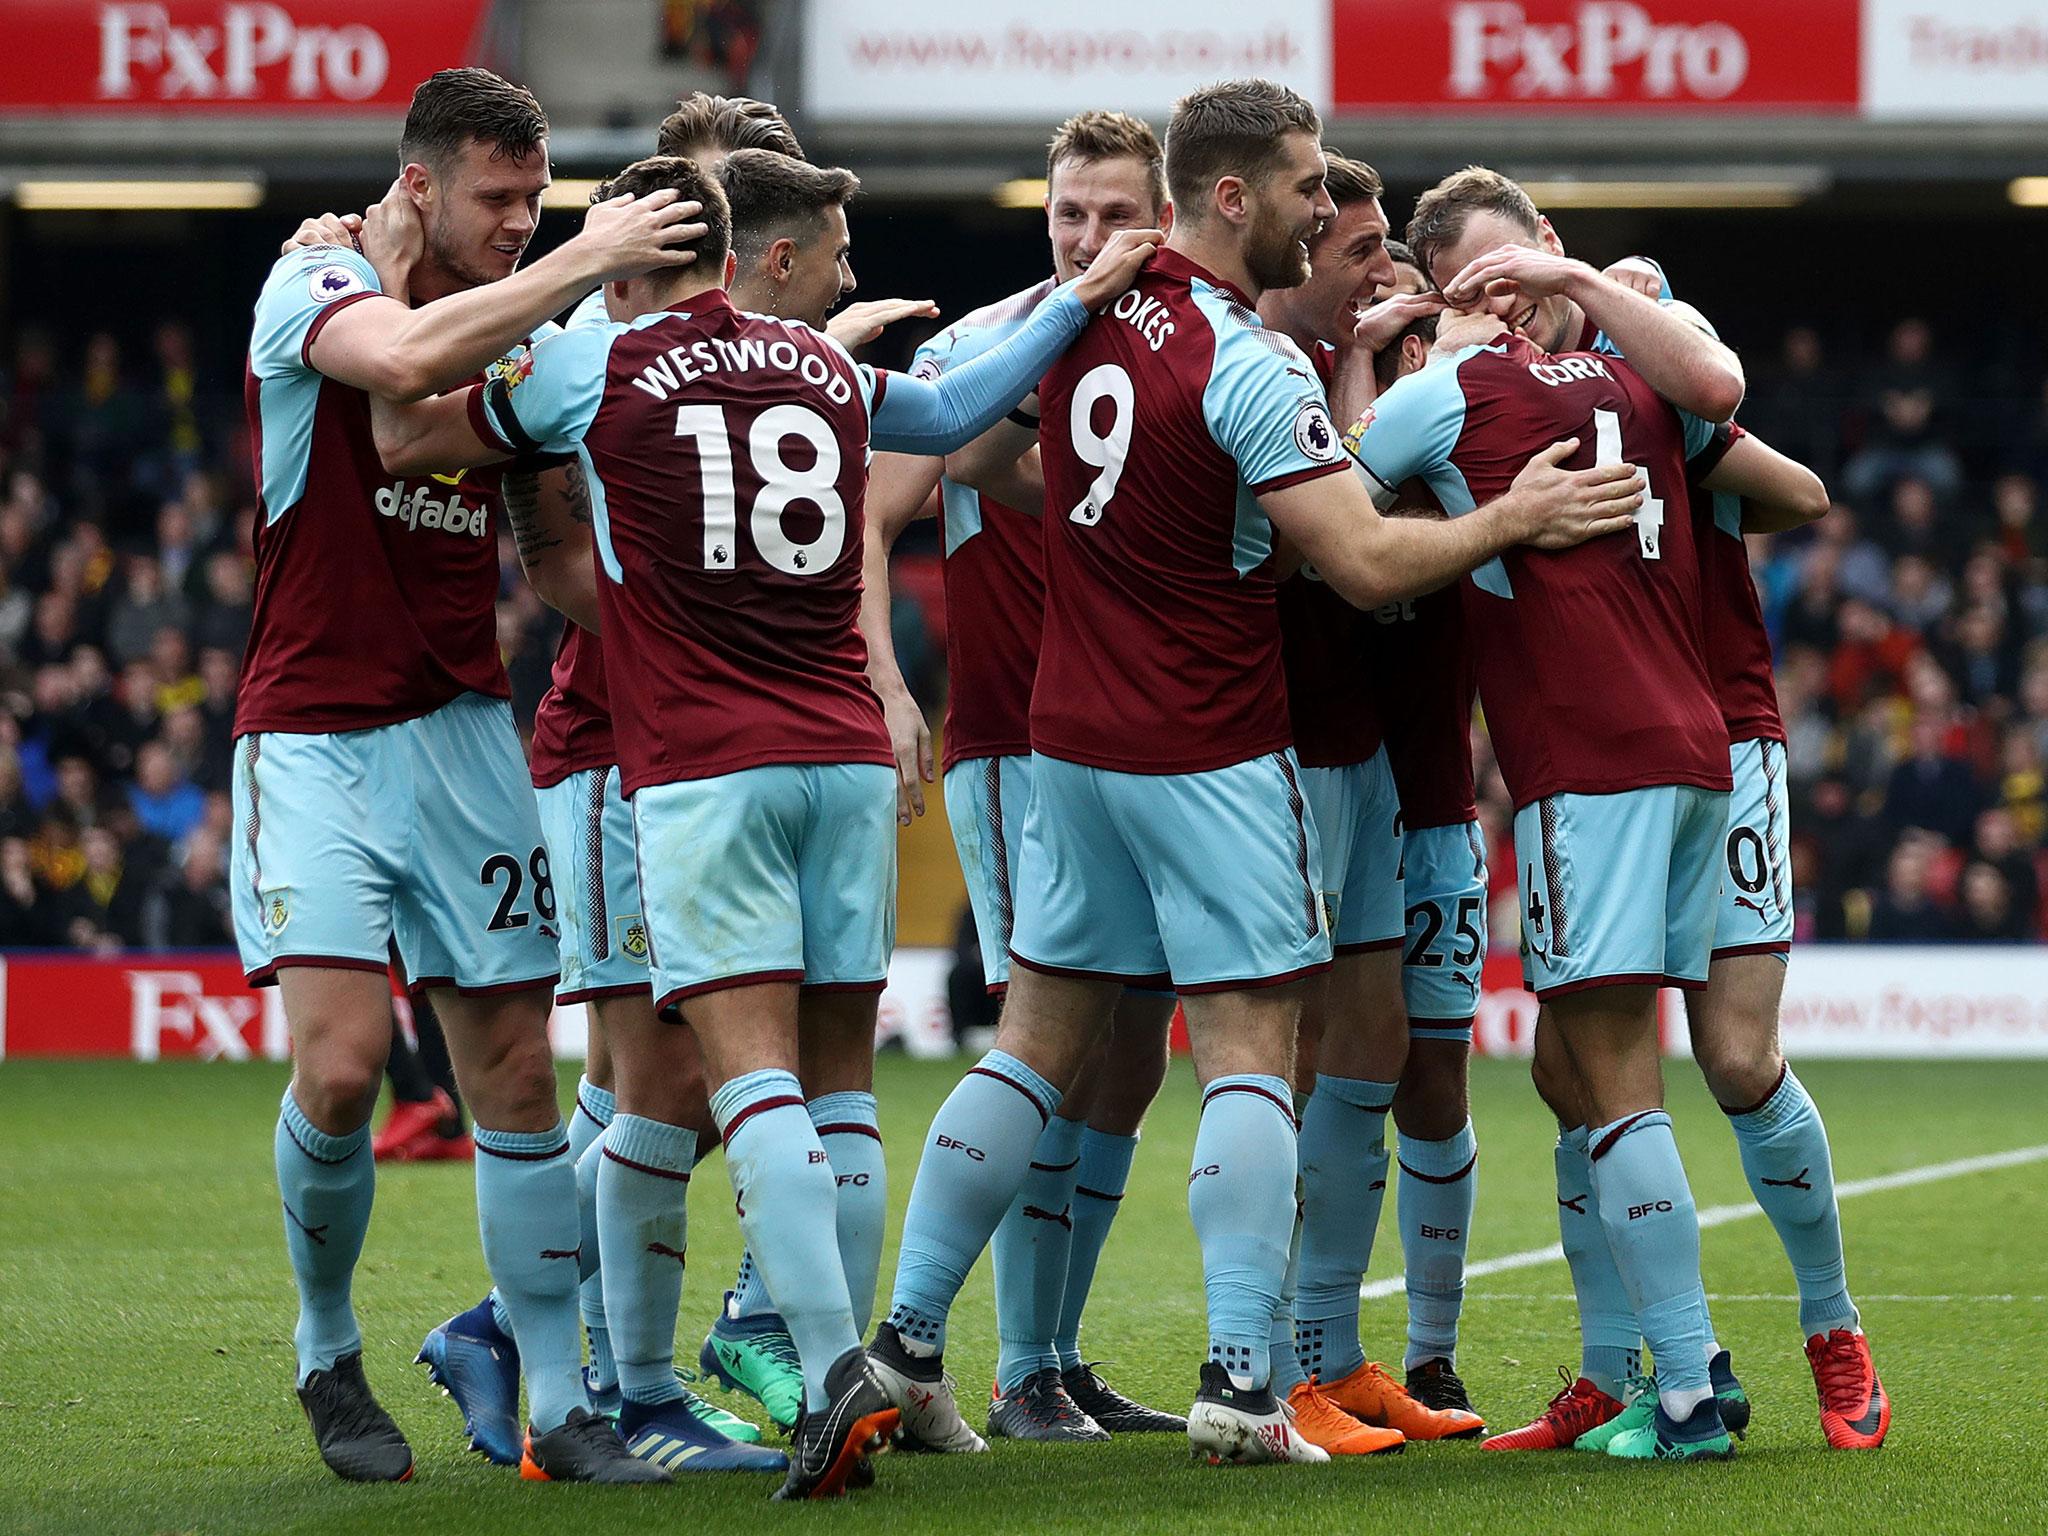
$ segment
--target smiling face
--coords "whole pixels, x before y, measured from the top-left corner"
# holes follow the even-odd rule
[[[1457,240],[1436,253],[1430,275],[1439,289],[1454,279],[1471,261],[1505,245],[1515,245],[1562,254],[1562,246],[1547,219],[1540,219],[1533,234],[1510,216],[1489,210],[1476,210],[1468,216]],[[1575,328],[1579,313],[1575,304],[1561,293],[1541,300],[1531,300],[1507,319],[1510,327],[1547,352],[1570,350],[1577,340]]]
[[[787,246],[788,265],[781,292],[779,312],[822,330],[830,310],[857,287],[850,261],[850,230],[843,205],[829,205],[819,217],[817,232],[800,241],[778,241],[769,254],[774,261]]]
[[[438,173],[416,162],[405,170],[420,208],[425,234],[425,260],[465,286],[476,286],[503,279],[515,271],[537,227],[542,194],[551,180],[545,139],[523,157],[493,156],[494,144],[474,138]]]
[[[1338,213],[1325,187],[1326,159],[1315,135],[1291,132],[1285,139],[1279,162],[1269,174],[1243,184],[1244,230],[1241,237],[1243,256],[1249,276],[1260,289],[1295,288],[1309,279],[1312,267],[1310,248],[1319,228]]]
[[[1359,313],[1397,279],[1399,270],[1385,247],[1389,226],[1378,198],[1345,204],[1310,242],[1311,274],[1289,298],[1296,321],[1315,338],[1336,346],[1348,337]]]
[[[1067,283],[1086,270],[1118,229],[1164,227],[1171,211],[1155,203],[1151,170],[1142,160],[1128,156],[1093,159],[1064,158],[1052,168],[1045,207],[1057,281]]]

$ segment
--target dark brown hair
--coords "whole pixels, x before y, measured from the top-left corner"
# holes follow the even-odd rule
[[[757,260],[776,239],[816,236],[827,208],[844,204],[859,191],[859,179],[847,169],[821,167],[769,150],[741,149],[728,154],[716,173],[730,207],[734,247],[743,264]]]
[[[716,177],[707,174],[694,160],[673,156],[653,156],[634,163],[600,185],[592,194],[593,204],[627,193],[641,198],[663,189],[675,189],[679,201],[696,201],[703,207],[696,219],[708,226],[708,232],[695,243],[697,261],[687,268],[677,269],[698,276],[721,273],[732,241],[732,219],[727,199]]]
[[[1539,230],[1539,215],[1530,198],[1518,183],[1500,173],[1472,165],[1445,178],[1418,200],[1405,234],[1416,259],[1415,263],[1434,286],[1433,262],[1436,256],[1459,243],[1471,214],[1489,211],[1507,218],[1533,237]]]
[[[482,68],[466,67],[441,70],[416,87],[399,141],[400,163],[418,162],[435,171],[445,170],[473,139],[492,145],[491,158],[523,159],[534,151],[550,132],[546,116],[532,92]]]
[[[801,161],[806,155],[786,118],[775,105],[748,97],[727,97],[698,92],[683,99],[658,127],[657,154],[692,157],[708,150],[728,153],[743,149],[769,150]]]
[[[1167,201],[1164,155],[1156,133],[1141,119],[1119,111],[1090,110],[1072,116],[1057,128],[1048,146],[1047,163],[1048,187],[1059,165],[1066,160],[1088,162],[1124,158],[1135,159],[1144,166],[1155,215]]]
[[[1349,158],[1325,146],[1327,169],[1325,185],[1332,201],[1339,209],[1379,198],[1384,195],[1384,183],[1376,169],[1367,163]]]
[[[1166,174],[1179,219],[1206,217],[1211,190],[1220,178],[1233,175],[1252,182],[1277,167],[1285,156],[1285,136],[1296,131],[1320,138],[1321,120],[1312,105],[1295,91],[1269,80],[1256,78],[1218,83],[1192,91],[1175,103],[1166,134]]]

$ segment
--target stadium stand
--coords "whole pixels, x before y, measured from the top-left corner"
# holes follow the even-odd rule
[[[1752,354],[1744,424],[1823,473],[1839,504],[1811,533],[1751,539],[1752,563],[1776,646],[1794,792],[1794,855],[1801,939],[2008,942],[2048,938],[2048,540],[2041,499],[2048,476],[2048,382],[1975,355],[1966,341],[1906,316],[1856,350],[1797,326],[1774,353]],[[200,360],[186,322],[165,317],[138,353],[102,332],[71,348],[26,329],[0,369],[0,944],[100,952],[227,945],[228,773],[236,666],[249,624],[251,493],[238,375]],[[897,642],[913,685],[936,720],[944,699],[942,596],[930,551],[909,540],[899,557]],[[508,543],[498,625],[520,719],[527,720],[546,683],[557,622],[521,580]],[[1515,942],[1510,809],[1481,734],[1482,814],[1495,844],[1496,942]],[[913,902],[914,858],[906,863],[905,903]]]

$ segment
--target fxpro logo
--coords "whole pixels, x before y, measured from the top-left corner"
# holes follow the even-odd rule
[[[359,101],[374,97],[389,77],[389,51],[383,36],[367,25],[301,26],[283,6],[272,3],[230,3],[219,6],[214,24],[177,23],[162,3],[101,4],[98,9],[99,71],[96,88],[102,100],[130,100],[140,95],[164,101],[231,101],[283,96],[289,99]]]
[[[1749,74],[1750,56],[1747,40],[1736,27],[1721,21],[1660,23],[1648,7],[1625,0],[1589,0],[1573,7],[1569,21],[1533,21],[1517,0],[1460,0],[1448,7],[1451,36],[1450,94],[1456,97],[1578,101],[1625,100],[1720,100],[1740,90]]]
[[[468,504],[451,488],[444,497],[431,496],[432,485],[417,485],[408,493],[402,481],[379,490],[373,499],[380,515],[400,521],[409,530],[441,530],[482,538],[487,531],[488,509],[484,503]]]

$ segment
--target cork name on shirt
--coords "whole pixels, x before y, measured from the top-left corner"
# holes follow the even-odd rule
[[[487,533],[488,507],[482,500],[474,505],[467,503],[452,488],[446,497],[433,497],[427,485],[416,486],[409,495],[401,481],[375,492],[374,503],[380,515],[399,521],[409,530],[440,530],[482,538]]]
[[[1575,383],[1604,379],[1612,381],[1614,377],[1604,362],[1593,357],[1568,357],[1541,362],[1533,362],[1527,365],[1532,376],[1547,386],[1558,387]]]
[[[631,383],[658,401],[666,401],[673,393],[711,374],[745,373],[767,368],[798,375],[805,383],[821,390],[832,404],[846,404],[852,397],[853,386],[847,377],[833,370],[822,353],[800,349],[793,341],[749,337],[729,339],[712,336],[674,347],[656,356]]]

